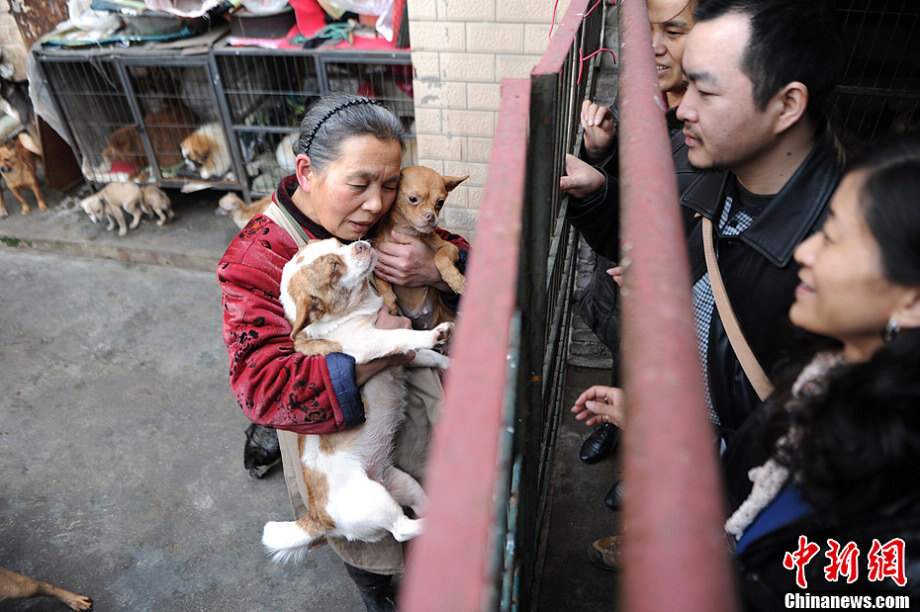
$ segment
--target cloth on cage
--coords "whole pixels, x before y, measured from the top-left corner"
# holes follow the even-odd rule
[[[307,40],[314,39],[321,30],[327,26],[327,13],[316,0],[289,0],[289,4],[294,8],[298,28],[301,35]],[[333,45],[324,46],[323,48],[346,49],[386,50],[396,50],[395,42],[379,36],[375,38],[367,38],[360,36],[354,36],[353,41],[344,39]],[[334,19],[330,15],[328,19]]]

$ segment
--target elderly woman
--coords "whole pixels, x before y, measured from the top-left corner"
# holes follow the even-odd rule
[[[891,143],[852,168],[843,179],[830,204],[830,214],[822,230],[799,245],[795,253],[800,281],[789,316],[795,325],[828,338],[829,348],[791,368],[786,382],[748,422],[723,455],[732,514],[725,526],[735,549],[746,608],[760,610],[782,609],[787,593],[848,591],[861,593],[920,596],[920,566],[916,557],[920,542],[920,306],[920,138],[914,136]],[[576,401],[576,418],[622,423],[626,417],[624,398],[618,388],[594,387]]]
[[[354,95],[331,94],[318,101],[303,118],[299,139],[295,144],[295,174],[282,179],[265,214],[255,217],[230,243],[217,271],[223,297],[223,334],[229,355],[231,388],[245,413],[254,423],[279,429],[283,463],[297,465],[296,434],[323,434],[347,429],[364,423],[364,407],[358,390],[365,381],[388,366],[406,362],[407,356],[390,357],[357,366],[352,357],[337,353],[310,357],[297,353],[289,336],[291,329],[278,299],[282,267],[305,241],[334,237],[347,243],[373,234],[375,225],[393,204],[399,179],[404,136],[399,118],[372,100]],[[344,561],[369,610],[392,610],[394,598],[389,578],[402,570],[402,546],[391,538],[372,544],[331,539],[329,543]],[[410,395],[406,421],[397,444],[396,464],[418,478],[425,457],[429,427],[435,417],[441,390],[437,374],[427,368],[411,368],[409,375]],[[427,245],[408,237],[403,243],[381,245],[375,273],[395,285],[429,286],[445,289]],[[301,471],[285,468],[285,476],[297,516],[306,510],[294,480]],[[378,328],[410,327],[408,319],[391,316],[383,309],[376,320]],[[470,245],[463,239],[438,229],[440,235],[460,247],[462,266]]]

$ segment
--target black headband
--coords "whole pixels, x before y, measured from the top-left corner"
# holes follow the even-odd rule
[[[312,142],[316,134],[322,125],[334,114],[346,108],[357,105],[364,104],[371,104],[381,106],[376,100],[365,98],[356,98],[342,103],[326,112],[322,118],[317,122],[306,141],[304,148],[304,153],[308,154]]]

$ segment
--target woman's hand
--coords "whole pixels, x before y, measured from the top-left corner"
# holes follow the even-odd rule
[[[385,281],[398,286],[409,287],[432,286],[441,291],[450,291],[448,285],[442,280],[441,275],[434,262],[434,252],[420,237],[394,232],[392,236],[394,242],[386,242],[377,246],[378,260],[374,272]]]
[[[623,428],[625,420],[625,397],[622,389],[600,385],[595,385],[583,392],[576,400],[571,410],[575,415],[576,420],[585,420],[586,425],[591,426],[609,422]]]
[[[375,375],[387,368],[394,366],[408,364],[415,356],[415,352],[411,351],[408,353],[375,359],[365,364],[355,365],[355,376],[357,385],[361,386]],[[382,307],[378,312],[375,327],[379,329],[411,329],[411,321],[405,317],[390,314],[386,307]]]
[[[606,177],[594,167],[571,154],[567,154],[565,161],[565,175],[560,178],[560,189],[569,195],[579,199],[584,199],[598,193],[605,187]]]
[[[584,143],[587,154],[592,158],[600,158],[607,154],[610,150],[616,135],[616,127],[613,112],[607,107],[597,104],[586,99],[583,103],[581,111],[581,122],[584,127]]]

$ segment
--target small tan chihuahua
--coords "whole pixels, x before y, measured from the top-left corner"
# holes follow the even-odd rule
[[[442,278],[455,293],[462,294],[466,279],[455,266],[460,252],[456,246],[444,240],[434,231],[438,224],[439,215],[448,193],[470,176],[457,177],[443,176],[428,167],[412,166],[402,169],[395,202],[389,211],[380,222],[373,246],[393,241],[393,232],[419,237],[435,252],[434,259]],[[406,287],[394,286],[378,277],[376,283],[378,290],[390,312],[396,314],[398,305],[403,314],[412,320],[414,329],[431,329],[440,323],[454,321],[454,313],[444,305],[439,292],[431,287]]]

